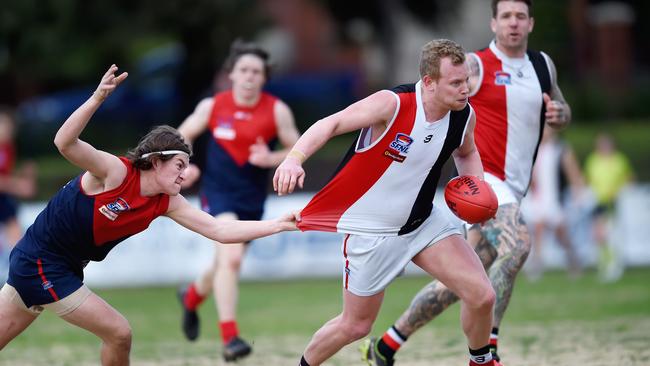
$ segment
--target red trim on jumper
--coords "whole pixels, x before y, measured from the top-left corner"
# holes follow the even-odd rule
[[[343,252],[345,260],[346,258],[345,271],[345,280],[344,287],[347,291],[348,287],[349,277],[349,261],[347,258],[347,242],[350,235],[346,234],[344,241]]]
[[[396,351],[402,346],[391,337],[386,333],[385,333],[382,338],[382,339],[392,350]]]
[[[42,280],[44,285],[49,282],[46,278],[43,271],[42,262],[40,258],[37,259],[38,272]],[[59,297],[58,296],[54,290],[53,285],[47,289],[50,293],[54,300],[55,301],[59,301]]]

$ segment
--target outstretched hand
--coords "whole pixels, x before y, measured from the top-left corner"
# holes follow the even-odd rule
[[[100,101],[105,100],[113,91],[119,84],[127,78],[128,74],[127,72],[124,72],[118,76],[115,75],[115,73],[119,68],[114,64],[109,67],[109,68],[102,78],[96,90],[92,95]]]

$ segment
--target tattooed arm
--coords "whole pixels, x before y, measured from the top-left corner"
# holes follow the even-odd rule
[[[465,63],[468,69],[469,73],[469,79],[468,81],[470,93],[468,94],[471,96],[475,95],[478,91],[480,87],[482,80],[482,66],[478,57],[475,53],[466,53],[466,59]]]

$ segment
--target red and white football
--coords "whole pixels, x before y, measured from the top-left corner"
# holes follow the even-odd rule
[[[498,205],[498,201],[496,195],[489,184],[483,180],[475,176],[464,175],[456,177],[449,181],[446,186],[444,195],[447,205],[454,214],[461,219],[471,224],[484,222],[494,217],[497,211]]]

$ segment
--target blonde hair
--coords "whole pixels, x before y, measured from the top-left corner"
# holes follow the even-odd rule
[[[438,80],[440,77],[440,65],[443,58],[449,57],[453,65],[458,65],[465,62],[465,50],[457,43],[447,39],[437,39],[429,42],[422,47],[419,68],[421,78],[428,74],[433,80]]]

